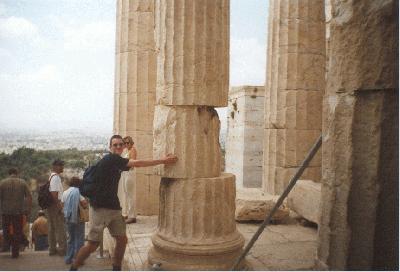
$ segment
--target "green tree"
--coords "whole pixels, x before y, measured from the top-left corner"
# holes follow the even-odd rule
[[[101,154],[103,151],[95,150],[96,151],[90,150],[80,151],[75,148],[63,150],[53,150],[43,151],[25,147],[21,147],[10,154],[0,153],[0,180],[6,178],[8,175],[8,170],[13,167],[17,168],[20,174],[20,177],[28,182],[32,179],[42,182],[47,181],[52,161],[58,158],[63,160],[66,162],[65,167],[67,168],[78,169],[82,170],[87,166],[87,162],[95,160],[98,156],[95,154]],[[37,192],[32,192],[33,202],[31,221],[35,218],[39,208],[37,202]]]

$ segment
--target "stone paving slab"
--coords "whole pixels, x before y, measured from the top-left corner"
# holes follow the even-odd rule
[[[128,244],[127,249],[125,255],[125,264],[128,269],[133,270],[147,270],[146,262],[147,258],[147,254],[151,246],[151,237],[155,232],[157,228],[157,224],[158,216],[137,216],[137,223],[127,225]]]
[[[312,228],[305,227],[297,225],[274,225],[268,226],[254,246],[246,259],[251,266],[252,270],[312,270],[314,263],[317,246],[317,230]],[[238,224],[238,229],[244,236],[247,243],[258,228],[258,225],[252,224]]]
[[[299,225],[294,219],[287,225],[269,225],[248,255],[247,260],[253,270],[311,270],[313,266],[317,244],[317,229],[306,227]],[[125,264],[128,269],[135,270],[149,270],[146,265],[147,253],[151,246],[151,235],[156,231],[157,225],[157,216],[143,217],[139,216],[136,224],[132,224],[127,226],[128,240],[128,248],[125,254]],[[238,229],[244,236],[247,243],[256,231],[259,224],[252,223],[246,224],[243,223],[237,224]]]
[[[288,225],[269,225],[248,255],[247,260],[250,265],[252,270],[311,270],[313,266],[317,244],[317,229],[302,226],[293,221]],[[157,228],[157,216],[138,216],[136,224],[127,225],[128,243],[124,259],[123,269],[128,270],[149,270],[146,264],[147,254],[151,246],[151,237]],[[0,271],[20,270],[45,271],[64,271],[69,269],[69,266],[64,264],[62,257],[54,256],[49,257],[47,252],[31,252],[27,251],[21,253],[21,257],[16,260],[11,258],[9,254],[0,253]],[[93,270],[111,270],[111,259],[107,257],[103,259],[96,259],[97,252],[89,257],[85,265],[80,270],[86,271]],[[256,231],[259,224],[250,223],[246,224],[241,223],[237,225],[238,229],[244,236],[247,243]]]
[[[38,271],[69,271],[70,265],[65,265],[63,257],[57,256],[49,256],[47,251],[43,251],[37,252],[28,250],[20,253],[19,259],[12,259],[10,253],[0,253],[0,271],[17,271],[21,270]],[[97,252],[92,254],[86,262],[85,265],[80,268],[81,271],[112,271],[111,261],[109,258],[99,259],[96,258]]]

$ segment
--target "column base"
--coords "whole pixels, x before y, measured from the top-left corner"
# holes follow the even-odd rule
[[[227,241],[226,243],[218,245],[201,245],[197,246],[181,245],[166,241],[157,235],[153,235],[153,246],[150,250],[148,256],[148,268],[151,269],[158,265],[160,270],[210,270],[230,270],[236,259],[241,255],[244,242],[243,237],[239,234],[237,239],[233,241]],[[245,260],[240,265],[239,270],[248,270],[248,265]]]
[[[330,270],[328,265],[324,262],[321,260],[317,258],[314,261],[314,265],[313,269],[319,271],[317,270],[322,271],[328,271]]]

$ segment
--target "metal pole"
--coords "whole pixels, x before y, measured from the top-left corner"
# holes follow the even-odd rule
[[[295,174],[290,181],[287,187],[283,193],[279,198],[272,210],[260,226],[257,231],[247,245],[241,255],[235,262],[231,269],[233,271],[237,270],[238,266],[248,253],[261,234],[264,230],[266,226],[270,223],[271,218],[281,205],[287,196],[295,185],[297,181],[301,176],[306,168],[321,146],[322,144],[322,135],[321,135],[310,150]]]

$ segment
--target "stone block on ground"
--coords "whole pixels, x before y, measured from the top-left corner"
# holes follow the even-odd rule
[[[261,191],[261,189],[249,188],[244,189],[237,190],[236,205],[235,218],[237,222],[250,221],[263,221],[268,214],[269,214],[276,203],[279,196],[266,194]],[[273,221],[282,221],[289,217],[289,209],[286,208],[284,203],[278,210],[272,218]]]
[[[281,194],[288,185],[290,180],[295,174],[298,168],[291,167],[289,168],[279,167],[272,165],[266,165],[264,172],[264,178],[270,182],[266,183],[264,188],[266,189],[268,193],[273,194]],[[321,167],[307,167],[300,178],[306,180],[320,181],[321,177]]]
[[[288,196],[287,203],[289,208],[297,213],[297,214],[306,219],[319,225],[320,215],[321,189],[321,184],[310,180],[299,180],[294,187]]]

